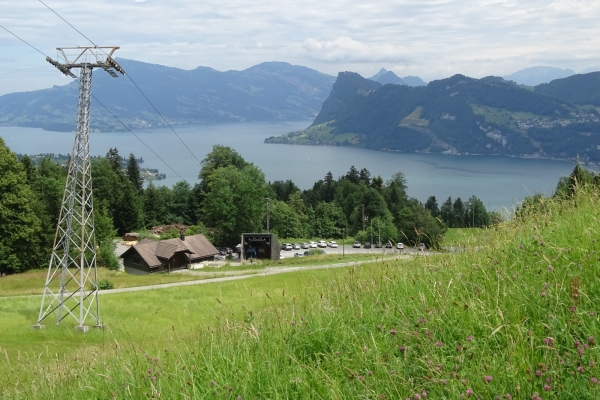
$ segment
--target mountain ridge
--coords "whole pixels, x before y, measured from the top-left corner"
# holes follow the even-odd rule
[[[493,154],[524,157],[542,157],[573,160],[579,154],[583,161],[600,162],[600,115],[593,107],[581,107],[567,100],[549,96],[504,80],[498,76],[475,79],[460,75],[430,82],[426,87],[412,87],[396,85],[379,85],[354,73],[344,72],[339,74],[329,97],[311,126],[306,130],[266,139],[266,143],[281,143],[350,146],[401,152],[422,152],[456,154]]]
[[[322,104],[329,94],[335,78],[312,69],[281,62],[268,62],[259,64],[241,71],[233,70],[222,72],[203,66],[188,70],[124,59],[117,60],[170,124],[207,123],[242,121],[275,121],[311,119],[317,115]],[[49,130],[70,131],[75,130],[77,110],[78,86],[76,81],[65,85],[28,92],[18,92],[0,96],[0,125],[38,127]],[[102,71],[95,71],[92,86],[92,94],[131,128],[146,128],[165,124],[160,117],[142,98],[127,76],[115,80]],[[120,130],[124,127],[96,102],[92,99],[90,129],[94,131]]]

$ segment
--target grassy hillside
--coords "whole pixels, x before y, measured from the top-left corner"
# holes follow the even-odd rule
[[[50,327],[45,331],[29,332],[26,327],[34,317],[37,298],[15,299],[9,308],[2,300],[0,343],[6,343],[6,331],[15,336],[1,368],[12,372],[0,378],[0,398],[218,398],[247,399],[261,398],[414,399],[434,398],[593,399],[600,398],[600,345],[600,245],[597,240],[600,227],[600,190],[583,191],[574,200],[545,200],[528,207],[519,219],[482,232],[464,243],[466,252],[375,263],[356,268],[250,279],[243,282],[102,297],[105,315],[109,316],[107,330],[79,336],[69,327]],[[68,363],[51,355],[62,333],[89,351],[67,356]],[[38,351],[15,356],[19,346]]]

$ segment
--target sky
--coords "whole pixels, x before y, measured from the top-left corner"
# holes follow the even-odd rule
[[[334,76],[341,71],[355,71],[366,77],[372,76],[382,68],[394,71],[399,76],[416,75],[427,81],[444,78],[458,73],[477,78],[490,75],[504,76],[521,69],[534,66],[549,66],[573,69],[576,73],[600,66],[600,0],[378,0],[313,0],[301,1],[279,0],[99,0],[92,1],[66,0],[43,0],[46,4],[96,44],[121,46],[114,56],[186,69],[205,66],[220,70],[241,70],[265,61],[281,61],[306,66]],[[56,59],[56,47],[90,45],[90,42],[37,0],[0,0],[0,24],[48,55]],[[71,81],[45,61],[45,57],[0,28],[0,94],[33,90],[66,84]]]

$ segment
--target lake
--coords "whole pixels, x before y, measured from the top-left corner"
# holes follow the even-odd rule
[[[489,210],[512,209],[526,196],[539,192],[548,195],[552,194],[560,177],[570,174],[575,164],[571,162],[541,159],[523,159],[498,156],[459,156],[435,154],[407,154],[378,151],[356,148],[264,144],[265,138],[303,129],[310,125],[310,120],[280,123],[242,123],[174,126],[175,130],[191,150],[194,157],[169,128],[160,128],[134,131],[138,136],[167,163],[172,167],[176,174],[129,132],[90,133],[90,150],[93,155],[105,155],[110,147],[117,147],[121,156],[128,157],[131,152],[145,160],[141,167],[158,169],[168,177],[157,184],[171,185],[183,178],[193,185],[197,180],[200,166],[196,158],[201,161],[216,143],[236,149],[247,160],[261,168],[269,182],[290,179],[302,189],[308,189],[330,170],[335,178],[344,175],[353,164],[357,169],[367,168],[373,177],[379,175],[386,179],[399,170],[407,177],[408,194],[424,202],[430,195],[435,195],[440,205],[450,196],[454,199],[459,196],[466,201],[472,194],[481,199]],[[54,153],[69,154],[72,148],[75,133],[55,132],[34,128],[0,127],[0,135],[13,152],[27,154]]]

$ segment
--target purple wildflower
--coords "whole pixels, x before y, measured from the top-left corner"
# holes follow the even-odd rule
[[[541,292],[541,297],[546,297],[546,292],[544,291]]]
[[[466,340],[468,341],[472,341],[473,340],[473,336],[469,335]]]
[[[524,249],[523,245],[521,245],[519,246],[520,250],[524,250]]]
[[[394,329],[391,329],[390,332],[391,335],[396,335],[397,333],[398,332]]]
[[[595,377],[591,377],[593,378],[590,378],[590,382],[593,384],[599,384],[599,380]]]
[[[493,379],[493,377],[491,376],[485,376],[484,379],[486,383],[488,383],[492,381]]]
[[[399,349],[400,352],[403,353],[406,351],[406,347],[405,346],[401,346]]]
[[[466,395],[469,396],[473,395],[474,392],[470,389],[467,389],[466,391]]]
[[[544,385],[543,388],[544,391],[550,391],[551,387],[548,385]]]
[[[437,341],[439,342],[436,342],[436,346],[441,347],[443,346],[443,343],[441,341]]]
[[[552,272],[553,270],[554,272],[554,267],[553,269],[552,265],[548,265],[548,270]]]
[[[382,327],[382,326],[380,323],[377,327],[377,330],[381,331]]]
[[[541,377],[542,376],[542,372],[540,370],[536,370],[535,374],[536,374],[537,377]]]
[[[293,320],[290,322],[291,326],[295,326],[296,323],[295,320]]]

